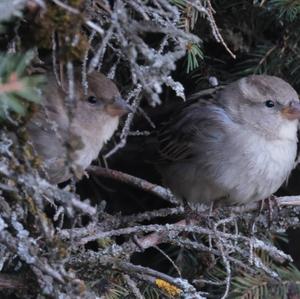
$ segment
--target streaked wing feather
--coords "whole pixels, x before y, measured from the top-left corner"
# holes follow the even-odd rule
[[[202,92],[200,100],[197,96],[193,95],[191,100],[189,100],[182,105],[169,121],[165,123],[163,127],[158,133],[159,147],[161,162],[168,162],[183,161],[191,158],[195,155],[199,153],[199,140],[205,142],[215,141],[223,136],[222,125],[218,126],[218,112],[220,115],[220,108],[214,105],[216,98],[216,89],[212,92],[204,93]],[[213,110],[215,106],[217,109]]]

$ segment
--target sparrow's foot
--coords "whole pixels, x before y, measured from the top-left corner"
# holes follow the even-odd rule
[[[268,212],[268,223],[269,227],[271,227],[274,217],[274,208],[279,208],[278,202],[277,201],[277,197],[273,195],[272,195],[265,200],[267,204]]]

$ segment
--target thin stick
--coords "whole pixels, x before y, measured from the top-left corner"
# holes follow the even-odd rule
[[[90,166],[87,170],[88,172],[92,174],[97,175],[104,177],[109,178],[120,181],[140,189],[144,190],[153,194],[173,204],[179,205],[177,201],[169,190],[161,186],[154,184],[142,179],[133,176],[119,171],[100,167],[96,166]]]
[[[5,289],[26,289],[30,287],[30,286],[26,280],[20,276],[14,275],[0,274],[0,290]]]

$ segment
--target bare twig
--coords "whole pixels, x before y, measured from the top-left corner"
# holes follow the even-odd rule
[[[129,93],[127,97],[127,102],[128,102],[132,99],[134,100],[133,101],[131,105],[132,112],[129,113],[125,121],[125,123],[122,129],[119,143],[111,150],[106,154],[104,156],[105,160],[111,156],[116,153],[119,149],[123,148],[126,144],[128,135],[130,133],[130,129],[132,122],[140,104],[141,98],[140,99],[140,95],[142,88],[142,87],[139,83],[136,88]]]
[[[145,298],[141,293],[136,284],[130,277],[129,275],[125,274],[123,276],[128,286],[132,292],[133,295],[138,299],[143,299]]]
[[[140,189],[144,190],[153,194],[173,204],[178,204],[174,197],[169,190],[162,187],[158,185],[153,184],[145,180],[123,173],[119,171],[108,169],[96,166],[90,166],[87,170],[88,172],[92,174],[97,175],[104,177],[109,178],[120,181]]]
[[[31,286],[27,283],[29,282],[22,277],[21,276],[4,274],[1,273],[0,276],[0,290],[3,289],[27,289]]]
[[[52,0],[55,4],[61,7],[70,13],[77,15],[81,14],[79,10],[68,5],[59,0]],[[98,25],[91,21],[92,20],[85,19],[85,21],[86,25],[97,32],[101,35],[105,34],[104,33],[104,30]]]

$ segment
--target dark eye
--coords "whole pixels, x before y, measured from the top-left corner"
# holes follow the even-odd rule
[[[275,103],[271,100],[267,100],[265,103],[266,107],[271,108],[275,106]]]
[[[87,99],[88,102],[92,104],[98,103],[97,102],[97,98],[94,96],[89,96]]]

